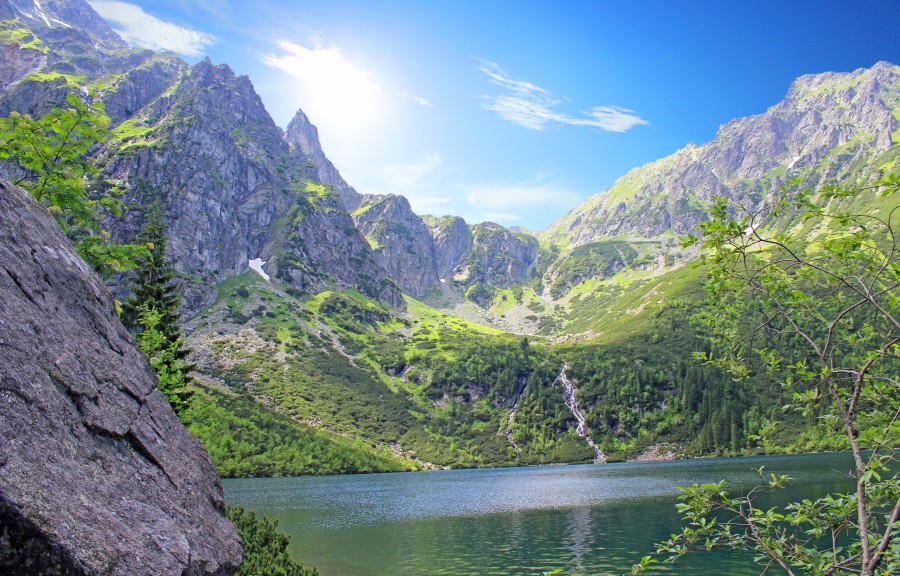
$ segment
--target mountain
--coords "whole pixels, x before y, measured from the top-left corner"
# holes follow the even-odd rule
[[[709,144],[693,145],[631,172],[541,233],[506,228],[490,222],[471,224],[456,216],[417,216],[403,196],[359,194],[340,174],[322,149],[314,123],[300,110],[284,132],[271,120],[249,79],[207,60],[190,67],[175,56],[127,48],[78,0],[3,3],[1,80],[0,111],[40,112],[72,90],[93,90],[113,117],[113,136],[93,155],[106,175],[124,189],[125,218],[108,222],[117,239],[132,239],[142,224],[146,205],[159,203],[169,227],[169,255],[175,261],[185,298],[186,331],[198,372],[198,406],[189,425],[211,448],[222,472],[235,475],[338,472],[586,461],[633,456],[656,441],[672,441],[688,455],[760,450],[751,438],[765,418],[777,416],[778,403],[765,374],[737,386],[726,373],[690,362],[691,353],[713,346],[695,318],[703,298],[704,271],[690,266],[697,253],[680,251],[677,238],[703,220],[705,203],[718,194],[754,207],[780,186],[800,177],[801,185],[862,184],[897,167],[898,68],[886,63],[847,74],[830,73],[798,78],[783,101],[762,114],[729,122]],[[785,418],[792,427],[779,439],[782,446],[830,448],[811,424]],[[854,201],[868,211],[889,208],[888,200],[865,194]],[[69,28],[57,22],[78,13],[85,21]],[[287,437],[304,449],[280,449]]]
[[[355,288],[372,297],[402,307],[400,292],[373,258],[372,251],[342,207],[339,193],[319,182],[317,170],[298,150],[292,150],[264,107],[248,78],[235,76],[229,67],[204,60],[189,70],[161,96],[114,129],[113,138],[104,153],[107,174],[130,189],[125,201],[141,206],[158,200],[162,205],[170,231],[170,254],[187,280],[187,309],[197,311],[211,303],[217,283],[248,269],[248,260],[263,258],[268,274],[305,293],[315,293],[334,283]],[[120,238],[134,237],[137,223],[115,229]]]
[[[669,232],[684,234],[693,229],[704,215],[704,208],[714,196],[724,196],[752,209],[781,186],[797,179],[799,187],[814,188],[827,184],[861,182],[880,172],[900,139],[900,67],[880,61],[871,68],[845,73],[825,73],[800,77],[791,86],[785,98],[762,114],[734,120],[721,127],[713,141],[698,146],[691,144],[672,155],[633,170],[615,182],[610,189],[589,199],[553,224],[539,236],[543,241],[559,245],[575,246],[607,238],[657,238]]]
[[[308,295],[334,285],[353,288],[398,308],[404,305],[400,290],[377,262],[369,246],[344,209],[340,192],[352,193],[321,152],[314,127],[297,116],[287,139],[270,117],[247,77],[237,77],[226,65],[215,66],[206,59],[191,68],[174,55],[128,48],[84,2],[72,0],[42,4],[22,1],[4,6],[4,50],[16,56],[0,65],[0,78],[11,78],[0,100],[0,112],[42,113],[72,90],[89,91],[105,104],[114,125],[112,139],[98,154],[108,176],[127,191],[122,200],[137,207],[124,222],[110,222],[114,237],[124,241],[135,237],[143,218],[140,207],[158,201],[169,225],[169,252],[183,278],[186,312],[192,315],[213,301],[217,283],[249,269],[248,261],[261,257],[269,274]]]
[[[346,182],[325,154],[320,143],[316,126],[312,124],[306,115],[302,110],[298,110],[288,125],[285,134],[285,138],[293,151],[305,157],[307,164],[314,168],[318,181],[335,189],[341,195],[346,211],[353,211],[359,206],[362,196]]]

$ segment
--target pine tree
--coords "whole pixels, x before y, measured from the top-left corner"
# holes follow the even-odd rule
[[[151,362],[159,377],[158,386],[172,406],[177,415],[182,416],[190,400],[191,392],[188,387],[191,378],[189,374],[193,367],[185,361],[189,351],[184,345],[184,339],[178,322],[179,318],[178,310],[181,300],[177,292],[174,266],[166,254],[166,229],[158,204],[150,208],[147,220],[138,238],[139,243],[146,247],[146,252],[138,258],[137,274],[130,280],[129,285],[132,295],[122,306],[122,321],[135,335],[142,350]]]

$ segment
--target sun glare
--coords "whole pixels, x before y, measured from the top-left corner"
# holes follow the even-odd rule
[[[356,67],[345,58],[339,47],[323,47],[317,43],[311,48],[289,41],[278,41],[281,54],[269,54],[264,57],[264,62],[269,66],[283,71],[297,81],[292,87],[297,90],[296,99],[299,105],[315,122],[333,133],[358,134],[375,121],[381,110],[382,89],[365,71]]]

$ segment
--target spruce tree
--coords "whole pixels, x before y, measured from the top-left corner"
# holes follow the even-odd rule
[[[167,240],[166,236],[167,228],[162,219],[160,206],[152,205],[143,228],[138,237],[138,242],[146,248],[146,252],[137,258],[137,272],[128,284],[133,295],[124,302],[122,309],[122,321],[135,335],[142,350],[151,362],[159,377],[158,386],[172,406],[177,415],[182,416],[192,394],[187,385],[192,381],[189,374],[193,367],[185,361],[189,351],[184,345],[184,339],[178,322],[181,299],[178,294],[173,263],[166,255]]]

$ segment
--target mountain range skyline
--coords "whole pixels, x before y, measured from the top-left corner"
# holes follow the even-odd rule
[[[186,3],[179,0],[116,2],[96,0],[90,3],[130,45],[180,52],[190,62],[207,56],[249,76],[277,124],[283,128],[300,107],[318,127],[323,149],[349,183],[364,194],[404,194],[418,214],[460,215],[470,222],[491,221],[541,230],[589,197],[603,191],[632,169],[672,153],[691,142],[706,143],[731,118],[759,114],[784,96],[792,80],[805,74],[831,71],[848,72],[883,60],[900,61],[900,50],[883,25],[898,8],[891,3],[762,3],[747,11],[732,3],[624,6],[570,2],[551,12],[539,4],[494,3],[489,9],[465,2],[443,7],[400,2],[378,7],[354,1],[319,5],[268,1],[245,7],[225,0]]]

